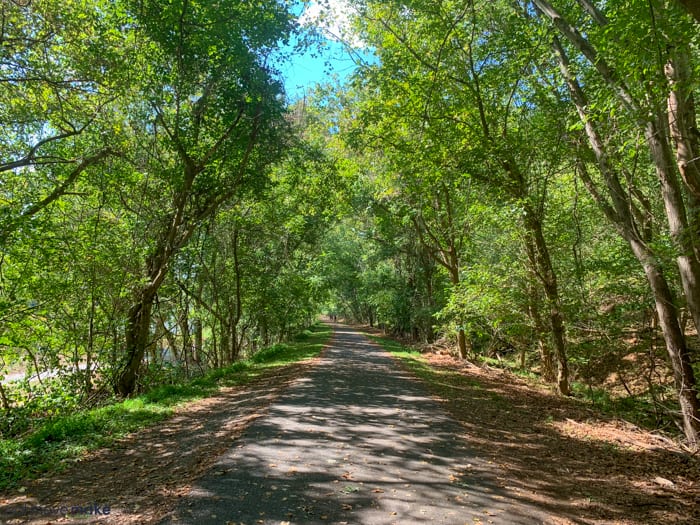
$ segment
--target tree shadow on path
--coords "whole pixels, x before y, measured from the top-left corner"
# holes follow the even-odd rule
[[[440,404],[464,425],[466,443],[483,457],[489,459],[506,473],[500,484],[524,502],[538,506],[553,515],[573,523],[600,524],[644,524],[669,523],[690,525],[700,523],[700,460],[668,446],[665,441],[622,421],[605,418],[576,401],[533,389],[509,374],[484,371],[449,358],[432,356],[429,364],[411,363],[413,370],[422,377],[430,377],[431,390],[444,401]]]
[[[164,523],[267,523],[355,523],[370,524],[445,523],[487,523],[520,524],[557,523],[536,505],[526,502],[502,486],[503,472],[489,460],[481,458],[465,447],[464,428],[447,414],[424,387],[377,346],[349,328],[338,326],[334,341],[317,366],[304,378],[296,381],[263,417],[252,423],[241,440],[196,485]]]

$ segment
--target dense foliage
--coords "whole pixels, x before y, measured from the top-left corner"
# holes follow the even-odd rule
[[[120,396],[232,363],[286,338],[311,323],[322,310],[427,344],[441,343],[466,360],[506,360],[543,378],[565,396],[602,382],[601,372],[615,372],[628,395],[650,404],[659,425],[678,423],[691,446],[699,444],[700,424],[697,379],[700,315],[700,152],[695,101],[700,92],[698,22],[676,1],[508,0],[489,1],[356,1],[354,46],[361,42],[373,53],[346,84],[289,105],[276,66],[278,50],[298,29],[284,2],[101,0],[71,1],[37,0],[0,3],[0,178],[0,344],[3,368],[27,370],[23,384],[0,383],[3,432],[22,432],[31,417],[46,416],[115,394]],[[632,360],[645,373],[634,381],[624,378],[624,363]]]
[[[2,123],[0,211],[0,334],[2,377],[9,371],[25,370],[23,381],[1,383],[2,433],[22,432],[34,417],[47,417],[96,402],[115,393],[123,396],[229,364],[297,333],[315,320],[321,291],[314,283],[311,252],[330,220],[333,203],[312,188],[331,176],[333,168],[317,142],[302,137],[303,114],[288,111],[274,52],[296,30],[293,17],[283,3],[273,1],[249,3],[182,0],[167,3],[144,1],[37,1],[0,4],[0,119]]]
[[[690,443],[697,445],[700,423],[695,375],[700,317],[698,208],[700,169],[695,100],[699,90],[697,24],[674,2],[511,1],[477,2],[372,1],[358,2],[357,31],[377,57],[363,66],[345,92],[340,129],[348,148],[360,157],[358,173],[363,183],[364,242],[339,247],[341,255],[354,248],[355,258],[368,263],[346,268],[356,285],[339,289],[347,316],[370,323],[378,322],[397,334],[430,341],[438,334],[456,342],[460,356],[501,358],[517,353],[520,367],[534,369],[566,395],[572,392],[572,380],[591,382],[600,369],[618,373],[626,392],[660,402],[659,381],[650,371],[645,386],[629,387],[622,374],[624,359],[650,359],[648,370],[655,370],[656,348],[664,348],[681,427]]]

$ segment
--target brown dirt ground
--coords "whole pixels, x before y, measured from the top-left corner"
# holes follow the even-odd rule
[[[522,496],[537,501],[555,515],[578,517],[574,522],[565,520],[561,523],[614,524],[632,525],[669,523],[690,525],[700,523],[700,457],[689,453],[668,437],[641,429],[627,422],[602,416],[576,400],[563,398],[542,387],[528,383],[508,372],[469,365],[448,355],[431,353],[424,356],[432,366],[445,373],[445,383],[433,388],[448,411],[461,422],[467,431],[465,438],[470,445],[507,471],[502,483]]]
[[[521,498],[530,498],[555,515],[565,516],[560,523],[643,525],[661,523],[700,524],[700,458],[687,453],[671,439],[636,427],[623,421],[606,418],[574,400],[564,399],[503,371],[474,367],[444,354],[426,354],[429,363],[445,373],[445,384],[435,388],[435,395],[465,428],[464,440],[476,451],[506,471],[502,484]],[[0,509],[18,512],[24,504],[47,508],[93,502],[112,507],[111,515],[93,519],[47,518],[10,520],[5,523],[84,523],[153,524],[173,507],[194,481],[226,451],[252,420],[257,419],[290,382],[314,364],[312,360],[268,373],[247,386],[224,389],[218,396],[189,404],[173,418],[129,436],[108,449],[98,451],[58,473],[24,484],[24,491],[0,495]]]

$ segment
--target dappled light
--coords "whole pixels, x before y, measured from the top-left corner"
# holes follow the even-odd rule
[[[498,371],[482,370],[445,357],[429,356],[427,362],[407,361],[407,365],[429,384],[432,391],[443,398],[443,406],[461,422],[466,432],[464,438],[476,453],[504,470],[505,476],[499,479],[508,490],[517,493],[519,497],[559,517],[569,517],[575,524],[577,519],[600,520],[606,523],[695,523],[699,517],[696,502],[700,494],[695,484],[700,474],[700,467],[692,456],[677,446],[669,446],[668,439],[642,430],[624,422],[605,417],[579,402],[563,399],[544,389],[535,389],[511,375]]]
[[[397,523],[599,525],[700,524],[700,143],[698,131],[700,16],[689,0],[527,0],[387,2],[383,0],[0,0],[0,523],[213,524]]]
[[[334,344],[307,377],[294,383],[264,417],[253,424],[238,443],[198,482],[167,523],[218,523],[222,521],[270,523],[288,522],[301,523],[413,523],[428,521],[447,524],[481,519],[495,523],[540,523],[545,517],[536,506],[527,506],[503,488],[498,467],[473,454],[464,444],[462,427],[442,410],[424,387],[373,344],[352,330],[340,328]]]

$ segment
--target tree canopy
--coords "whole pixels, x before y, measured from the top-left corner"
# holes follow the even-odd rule
[[[26,370],[24,384],[0,382],[2,411],[34,415],[137,391],[228,364],[293,335],[323,313],[374,326],[417,343],[442,346],[471,361],[510,362],[537,375],[563,395],[579,395],[601,364],[634,354],[667,365],[670,380],[651,379],[633,395],[648,400],[659,425],[678,423],[691,447],[700,442],[700,407],[697,384],[700,313],[700,147],[695,100],[700,93],[700,59],[697,15],[692,2],[556,0],[355,1],[354,41],[372,55],[345,83],[318,87],[301,100],[288,100],[278,67],[300,29],[290,6],[280,1],[146,0],[33,1],[0,3],[0,372]],[[22,432],[19,417],[0,432]]]

